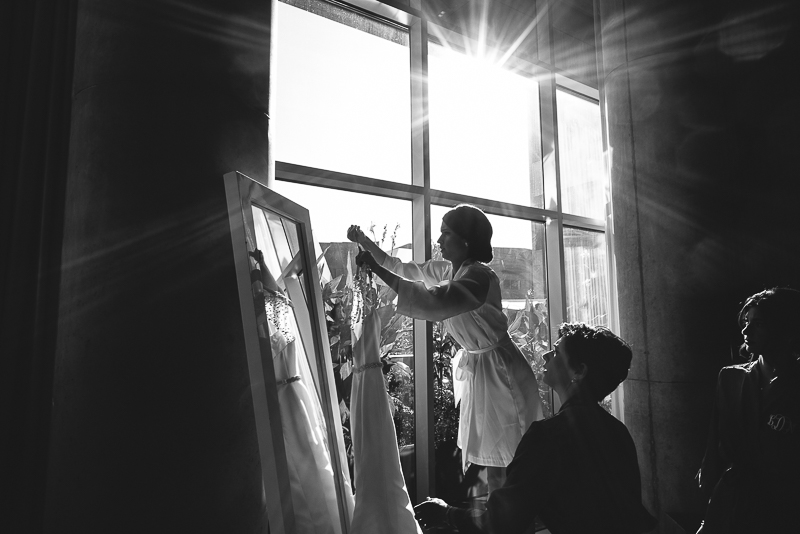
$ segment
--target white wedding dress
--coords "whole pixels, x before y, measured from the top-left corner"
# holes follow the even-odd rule
[[[341,534],[341,526],[334,473],[324,416],[314,387],[312,375],[298,335],[296,322],[289,300],[280,294],[266,296],[267,325],[272,352],[288,466],[296,532],[300,534]],[[352,495],[344,495],[346,504],[351,510],[353,505]]]
[[[272,351],[289,473],[296,532],[300,534],[342,534],[333,464],[331,460],[325,421],[298,330],[291,302],[281,291],[264,292],[266,313],[258,318],[259,335],[268,339]],[[351,434],[354,454],[355,498],[346,483],[345,505],[352,516],[350,534],[423,534],[416,521],[402,472],[395,430],[382,372],[379,347],[381,326],[378,314],[366,304],[359,308],[356,321],[352,322],[353,360],[353,376],[351,396]],[[350,287],[361,304],[365,301],[357,286],[350,277]],[[260,281],[254,284],[254,292],[261,293]],[[349,482],[347,474],[343,473],[344,479]]]
[[[355,508],[351,528],[351,534],[422,534],[421,529],[415,519],[402,472],[395,430],[381,367],[379,343],[381,328],[380,320],[376,312],[365,307],[363,319],[353,324],[353,376],[351,396],[351,433],[354,452],[355,474]]]

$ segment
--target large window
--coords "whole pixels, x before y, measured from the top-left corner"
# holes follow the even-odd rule
[[[600,219],[605,218],[606,196],[606,182],[603,163],[602,143],[600,125],[600,110],[596,101],[568,91],[559,87],[556,93],[557,97],[560,175],[563,207],[565,213]]]
[[[444,30],[430,31],[434,24],[393,8],[378,15],[316,0],[283,0],[277,6],[272,130],[276,165],[275,190],[310,210],[326,300],[334,324],[336,292],[357,249],[345,239],[347,226],[358,223],[391,255],[420,262],[436,256],[441,216],[460,201],[474,204],[486,211],[494,228],[492,268],[499,274],[510,333],[537,373],[562,321],[578,321],[613,327],[612,283],[606,229],[607,192],[598,92],[554,73],[545,65],[515,59],[513,69],[492,63],[490,54],[474,55],[464,50],[487,50],[463,45],[469,39]],[[404,472],[411,497],[431,495],[433,458],[440,445],[453,440],[457,414],[447,393],[448,340],[441,327],[397,316],[384,318],[382,345]],[[341,367],[341,341],[334,328],[329,332],[345,419],[348,369]],[[549,415],[559,408],[557,399],[543,384],[540,389]]]
[[[277,160],[338,172],[406,183],[410,182],[411,153],[410,149],[409,36],[406,30],[357,15],[340,7],[322,2],[292,2],[307,9],[282,3],[277,5],[276,49],[273,77],[290,83],[275,83],[274,99],[281,104],[273,107],[274,120],[280,132],[274,139],[274,152]]]
[[[538,83],[533,77],[511,72],[484,60],[473,58],[451,48],[429,43],[429,108],[431,187],[473,196],[543,208],[541,150]]]
[[[577,321],[599,326],[609,326],[608,309],[609,300],[608,293],[608,263],[606,253],[605,233],[568,227],[564,229],[565,276],[567,304],[567,320],[571,322]]]

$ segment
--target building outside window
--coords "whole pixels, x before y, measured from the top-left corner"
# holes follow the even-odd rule
[[[543,352],[548,351],[562,321],[581,321],[596,325],[614,326],[613,284],[606,227],[608,199],[598,92],[554,72],[544,65],[504,54],[395,8],[393,17],[322,0],[281,0],[276,9],[273,73],[273,152],[276,162],[276,191],[309,209],[330,322],[331,351],[345,420],[349,385],[345,346],[336,329],[336,295],[353,267],[356,246],[346,240],[346,228],[357,223],[386,251],[405,260],[423,261],[437,255],[441,215],[461,201],[473,204],[485,210],[494,228],[492,267],[500,278],[509,330],[540,379]],[[440,327],[397,315],[384,317],[383,351],[403,466],[412,500],[430,494],[433,483],[441,496],[443,482],[426,476],[440,447],[452,446],[457,421],[448,372],[451,343]],[[540,389],[549,416],[559,407],[552,392],[541,383]]]

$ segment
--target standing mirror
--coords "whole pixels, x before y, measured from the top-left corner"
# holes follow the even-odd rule
[[[353,497],[348,471],[318,274],[308,211],[242,174],[233,171],[224,177],[234,257],[261,461],[262,473],[270,533],[348,534],[353,509]]]

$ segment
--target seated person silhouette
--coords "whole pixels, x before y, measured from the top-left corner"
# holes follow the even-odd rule
[[[439,499],[430,499],[416,506],[417,517],[424,528],[449,526],[461,533],[513,534],[533,531],[537,515],[552,534],[612,533],[617,534],[647,532],[654,528],[657,522],[642,505],[640,476],[634,443],[625,425],[605,411],[599,403],[627,377],[632,357],[631,349],[623,340],[605,328],[574,323],[561,325],[554,350],[546,353],[543,380],[555,390],[563,404],[557,414],[549,419],[533,422],[522,439],[508,468],[505,484],[490,494],[485,510],[453,508]]]

